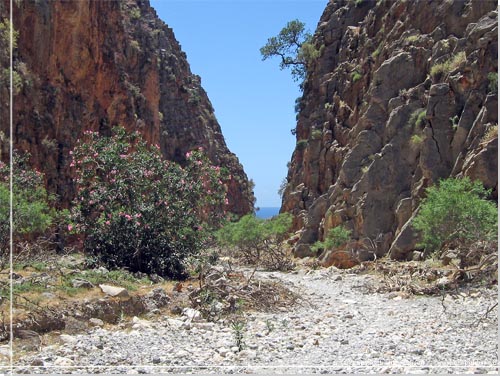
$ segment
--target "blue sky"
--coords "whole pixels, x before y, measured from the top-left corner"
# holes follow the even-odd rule
[[[247,174],[256,184],[254,192],[257,198],[256,207],[281,206],[281,200],[277,192],[281,182],[287,173],[286,163],[290,160],[295,144],[295,137],[289,132],[295,125],[294,101],[300,94],[298,83],[293,81],[289,71],[280,71],[278,58],[262,61],[259,49],[266,44],[268,38],[277,35],[287,22],[297,18],[306,23],[306,27],[313,33],[328,0],[151,0],[151,4],[157,12],[159,17],[172,28],[177,39],[186,53],[193,73],[201,76],[202,84],[210,99],[230,150],[237,155]]]

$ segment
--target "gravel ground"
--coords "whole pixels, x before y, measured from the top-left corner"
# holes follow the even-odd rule
[[[212,323],[186,316],[170,317],[165,316],[151,321],[135,318],[124,328],[95,327],[85,333],[74,335],[60,335],[58,343],[42,347],[40,352],[28,354],[19,360],[14,369],[14,373],[204,373],[409,373],[413,374],[434,373],[498,373],[498,355],[497,336],[498,332],[497,307],[487,317],[478,323],[488,308],[498,301],[496,288],[467,291],[446,298],[425,296],[405,298],[395,293],[372,293],[369,287],[378,282],[377,277],[370,275],[357,275],[331,268],[307,272],[302,270],[296,273],[258,272],[254,278],[278,280],[303,297],[301,304],[273,313],[246,313],[244,317],[245,327],[241,332],[244,349],[238,352],[235,329],[228,323]]]

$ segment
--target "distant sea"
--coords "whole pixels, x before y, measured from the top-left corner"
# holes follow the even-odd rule
[[[258,218],[267,219],[279,214],[280,207],[261,207],[256,213],[256,215]]]

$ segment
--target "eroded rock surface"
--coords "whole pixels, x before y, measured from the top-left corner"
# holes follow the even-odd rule
[[[296,133],[299,144],[292,156],[281,211],[295,214],[294,229],[301,231],[295,249],[296,256],[307,256],[308,245],[322,239],[331,228],[342,224],[352,231],[354,239],[361,241],[360,251],[368,249],[379,256],[389,253],[394,259],[410,259],[419,239],[411,224],[426,188],[444,178],[465,176],[481,180],[487,189],[492,189],[492,198],[497,199],[497,97],[496,80],[490,75],[497,72],[497,1],[428,1],[425,6],[416,1],[331,1],[323,13],[314,37],[315,48],[323,51],[320,57],[311,64],[300,103]]]

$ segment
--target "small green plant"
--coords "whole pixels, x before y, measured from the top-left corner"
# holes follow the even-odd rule
[[[418,40],[419,38],[419,36],[417,35],[414,35],[410,36],[404,39],[409,43],[412,43]]]
[[[355,83],[361,79],[362,77],[361,73],[357,72],[359,71],[355,71],[351,73],[351,78],[353,83]]]
[[[275,328],[275,326],[272,322],[272,321],[268,319],[265,321],[267,332],[267,334],[271,333]]]
[[[416,146],[421,145],[424,139],[421,135],[419,135],[415,134],[411,136],[410,140],[411,144],[412,144]]]
[[[413,223],[415,229],[421,231],[422,237],[421,244],[427,251],[436,252],[447,246],[468,246],[475,242],[497,237],[497,217],[498,211],[495,203],[487,200],[490,191],[486,190],[480,181],[471,182],[467,177],[462,179],[452,178],[441,180],[438,186],[433,186],[426,189],[427,197],[422,200],[420,210]]]
[[[337,226],[331,229],[330,229],[326,236],[324,241],[318,241],[312,245],[311,249],[315,252],[319,252],[321,250],[328,250],[337,248],[347,243],[351,238],[351,231],[342,226]]]
[[[130,46],[135,50],[139,52],[141,51],[140,45],[138,41],[136,40],[131,40],[130,42]]]
[[[451,123],[452,129],[455,130],[457,129],[459,121],[459,116],[457,115],[454,116],[449,118],[449,119]]]
[[[135,7],[130,9],[130,13],[129,13],[132,20],[137,20],[141,18],[141,12],[139,8],[135,8]]]
[[[489,82],[488,87],[489,91],[493,93],[497,93],[498,89],[498,73],[496,72],[490,72],[487,77]]]
[[[235,346],[237,347],[239,352],[243,350],[245,346],[244,339],[245,324],[242,322],[236,321],[232,323],[231,328],[232,328],[235,342]]]
[[[382,50],[382,42],[372,54],[371,53],[372,58],[376,59],[380,54]]]
[[[318,140],[322,138],[322,131],[318,129],[314,129],[316,130],[313,130],[311,134],[311,138],[314,140]]]
[[[363,6],[364,2],[364,0],[355,0],[354,3],[356,7],[360,7]]]
[[[411,115],[407,124],[411,127],[415,126],[420,128],[421,127],[425,124],[426,110],[424,109],[418,109],[414,111],[413,111]]]
[[[446,75],[460,67],[460,65],[466,61],[466,55],[464,51],[462,51],[452,57],[444,62],[433,65],[430,72],[431,76],[435,78],[439,75]]]
[[[307,139],[303,139],[298,141],[297,142],[296,146],[297,150],[303,150],[307,147],[308,143],[308,141]]]
[[[364,174],[366,174],[369,170],[369,166],[364,166],[361,168],[361,172]]]

